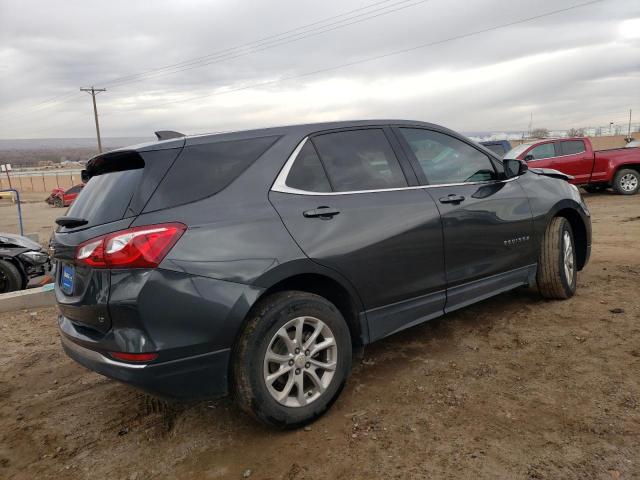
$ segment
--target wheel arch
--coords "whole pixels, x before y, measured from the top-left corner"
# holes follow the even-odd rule
[[[368,327],[364,313],[362,301],[352,285],[336,271],[323,267],[308,259],[298,259],[278,266],[261,276],[252,285],[260,289],[260,293],[256,295],[248,308],[241,308],[245,312],[240,325],[236,333],[231,350],[233,356],[237,350],[239,341],[249,321],[264,299],[275,293],[288,290],[302,291],[322,296],[334,304],[345,320],[350,331],[352,345],[355,352],[361,351],[363,346],[369,343]],[[232,382],[234,363],[232,359],[228,366],[228,379]],[[244,299],[238,303],[244,303]]]
[[[637,171],[640,175],[640,163],[629,163],[627,164],[620,164],[616,166],[613,172],[612,179],[613,181],[613,179],[618,172],[623,169],[631,169]]]
[[[586,264],[588,260],[589,240],[587,227],[582,217],[574,208],[564,207],[555,212],[548,220],[547,227],[554,217],[562,217],[567,219],[572,228],[576,250],[577,268],[580,272]]]
[[[246,323],[261,300],[274,293],[287,290],[301,291],[320,295],[334,304],[346,321],[350,331],[354,348],[361,347],[368,342],[368,330],[366,321],[364,317],[364,307],[359,295],[351,283],[336,271],[318,264],[308,259],[299,259],[282,264],[259,277],[253,284],[263,289],[263,290],[247,313],[244,322]]]

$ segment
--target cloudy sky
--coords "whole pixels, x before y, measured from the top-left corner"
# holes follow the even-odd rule
[[[0,138],[89,137],[95,134],[89,94],[79,92],[79,88],[94,85],[108,90],[97,97],[103,136],[145,136],[162,128],[197,133],[316,121],[362,118],[407,118],[436,122],[460,131],[526,130],[533,112],[533,125],[553,129],[627,123],[629,107],[634,109],[634,122],[640,123],[640,2],[636,0],[479,0],[274,0],[267,2],[246,2],[234,0],[108,0],[0,0]]]

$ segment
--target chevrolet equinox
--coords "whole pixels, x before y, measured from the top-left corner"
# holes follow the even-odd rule
[[[183,399],[220,396],[231,392],[245,411],[269,425],[292,428],[312,421],[328,409],[347,381],[354,353],[370,342],[522,285],[535,285],[545,299],[567,299],[576,291],[576,274],[589,260],[591,237],[590,214],[576,187],[559,171],[530,168],[519,160],[500,160],[492,151],[446,128],[424,122],[387,120],[310,124],[220,134],[172,138],[104,153],[89,160],[83,175],[87,184],[65,216],[58,219],[51,245],[57,266],[55,291],[60,310],[59,326],[63,348],[70,357],[94,371],[164,397]]]

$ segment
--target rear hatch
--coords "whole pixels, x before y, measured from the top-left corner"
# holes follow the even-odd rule
[[[90,267],[75,261],[77,246],[90,239],[128,228],[142,210],[168,170],[180,153],[184,144],[184,139],[178,139],[109,152],[93,158],[88,162],[85,177],[89,180],[64,217],[57,220],[58,225],[50,244],[56,264],[56,297],[62,314],[76,325],[90,329],[86,332],[105,333],[111,326],[108,307],[111,274],[108,269]]]

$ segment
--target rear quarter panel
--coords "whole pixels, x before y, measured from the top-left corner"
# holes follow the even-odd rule
[[[621,168],[628,166],[640,167],[640,148],[622,148],[613,150],[595,151],[594,182],[596,179],[596,171],[598,176],[598,180],[611,182],[616,172]]]

